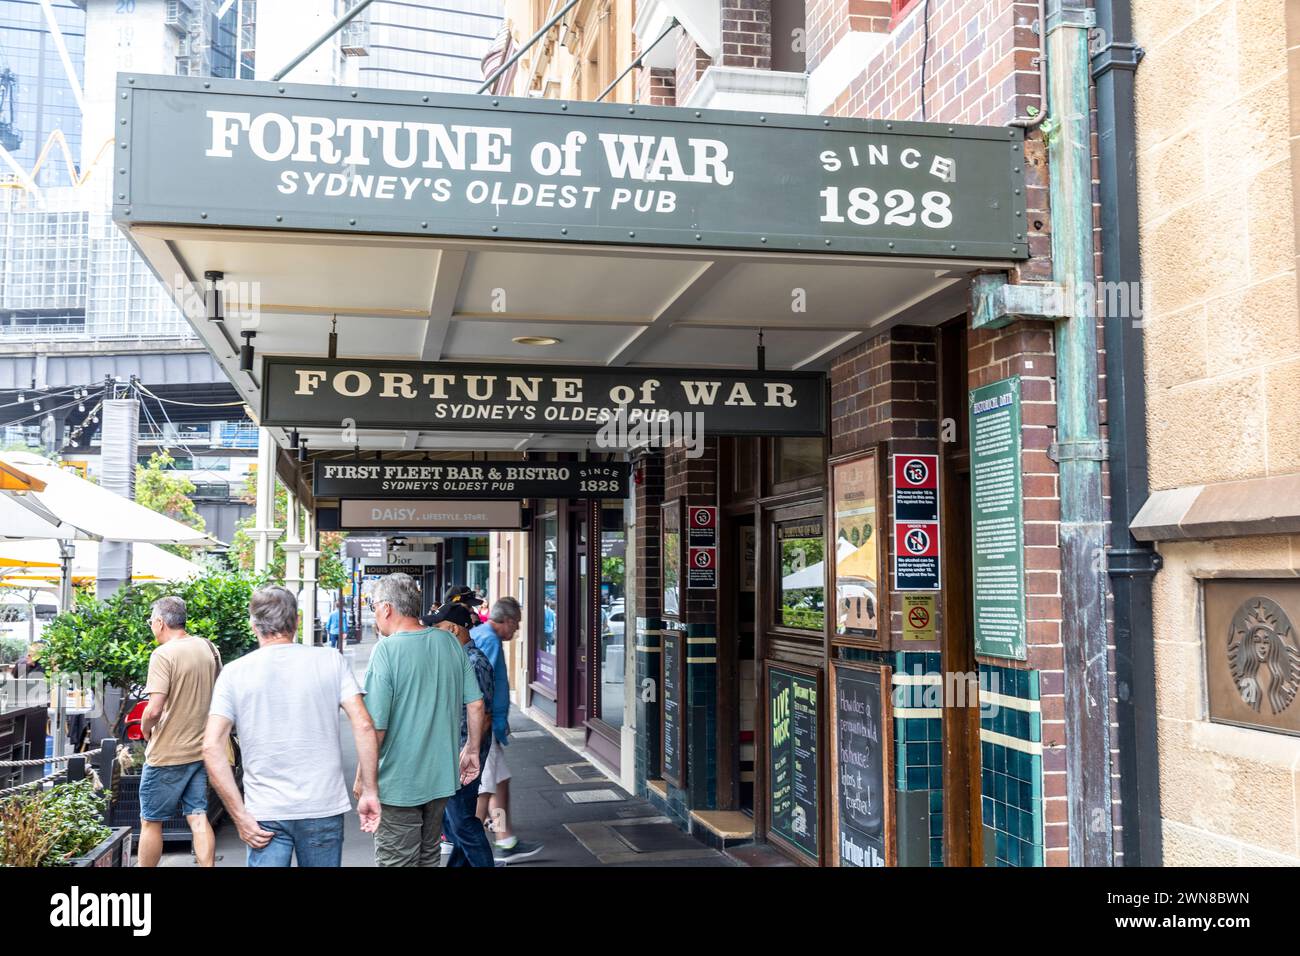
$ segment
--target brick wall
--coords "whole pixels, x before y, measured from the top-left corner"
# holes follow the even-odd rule
[[[1062,555],[1059,549],[1060,502],[1057,465],[1048,457],[1048,449],[1055,437],[1056,415],[1054,338],[1050,324],[1018,323],[999,330],[971,330],[969,341],[969,387],[973,389],[1016,375],[1021,377],[1022,421],[1022,483],[1024,495],[1026,608],[1028,655],[1024,667],[1038,672],[1039,704],[1041,719],[1044,861],[1048,865],[1065,865],[1068,861],[1068,807],[1066,796],[1065,688],[1062,636]],[[982,664],[1009,669],[1021,666],[996,658],[980,658]]]
[[[1032,61],[1038,54],[1038,40],[1030,26],[1037,17],[1037,3],[1008,3],[1004,0],[968,0],[930,5],[925,91],[926,116],[930,121],[998,125],[1025,114],[1028,106],[1039,106],[1039,74]],[[921,57],[926,44],[924,8],[921,4],[894,26],[885,45],[837,100],[832,114],[907,120],[921,120]],[[813,30],[810,12],[810,39]]]
[[[898,452],[936,452],[938,435],[937,360],[933,329],[898,326],[835,358],[831,370],[831,456],[836,456],[866,449],[880,442],[885,442],[885,456]],[[902,639],[902,611],[898,601],[891,602],[889,630],[896,641]],[[880,528],[888,528],[893,517],[888,512],[889,487],[881,487],[880,493],[885,502],[879,518]],[[892,534],[886,548],[886,562],[892,562]]]
[[[887,0],[808,0],[806,7],[806,40],[807,68],[812,71],[848,32],[888,32],[891,18],[891,3]]]
[[[643,104],[661,106],[676,106],[676,70],[667,68],[645,68],[637,72],[637,90],[636,101]]]
[[[687,101],[691,92],[699,78],[711,63],[710,59],[698,46],[686,31],[681,30],[677,42],[677,52],[675,72],[675,82],[676,104],[683,104]]]
[[[771,0],[723,0],[721,11],[722,48],[721,65],[766,70],[771,68]]]

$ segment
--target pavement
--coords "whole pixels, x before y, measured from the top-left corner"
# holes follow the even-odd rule
[[[523,840],[545,844],[540,854],[506,868],[575,866],[655,867],[674,866],[708,867],[737,865],[734,861],[682,832],[646,801],[629,794],[600,770],[546,729],[511,706],[512,740],[506,751],[512,775],[510,787],[511,815],[515,833]],[[355,811],[346,817],[343,856],[344,867],[374,867],[372,835],[361,832]],[[246,848],[229,819],[223,819],[217,831],[217,867],[243,867],[246,861]],[[355,750],[346,717],[340,712],[342,761],[349,787],[355,773]],[[371,638],[347,649],[355,676],[361,681],[375,641]],[[160,866],[193,866],[193,857],[186,843],[166,845]]]

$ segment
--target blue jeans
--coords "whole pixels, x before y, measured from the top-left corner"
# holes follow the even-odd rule
[[[453,847],[447,867],[495,867],[495,861],[483,824],[475,815],[478,795],[480,778],[476,778],[472,782],[463,786],[448,800],[444,815],[443,827],[444,835]]]
[[[261,849],[247,848],[247,863],[249,867],[289,867],[296,852],[298,867],[341,867],[344,824],[344,815],[340,815],[322,818],[275,821],[258,820],[259,826],[273,834],[271,842]]]
[[[146,763],[143,769],[139,789],[142,821],[162,822],[177,816],[178,811],[187,816],[206,814],[207,776],[204,762],[200,761],[180,765],[154,766]]]

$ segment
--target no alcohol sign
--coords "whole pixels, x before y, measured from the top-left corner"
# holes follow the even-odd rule
[[[717,589],[717,547],[688,547],[688,558],[687,587],[691,589]]]
[[[940,569],[938,477],[938,456],[931,454],[898,454],[893,457],[894,557],[894,589],[901,591],[934,591],[940,589]]]

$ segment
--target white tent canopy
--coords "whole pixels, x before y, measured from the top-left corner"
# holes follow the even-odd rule
[[[825,583],[825,561],[820,561],[783,577],[782,582],[783,590],[824,587]],[[843,538],[837,540],[837,560],[841,560],[858,549]]]
[[[57,580],[59,576],[59,546],[56,541],[47,539],[15,542],[0,542],[0,576],[7,581],[41,579]],[[148,543],[137,543],[133,549],[132,576],[134,580],[176,581],[196,578],[204,572],[201,566]],[[92,579],[97,576],[100,542],[79,540],[75,542],[75,553],[72,564],[73,579]]]
[[[59,538],[77,538],[142,543],[212,546],[220,543],[208,535],[155,512],[82,478],[41,456],[23,452],[0,453],[0,463],[27,474],[45,483],[45,490],[24,492],[22,503],[17,502],[12,493],[3,493],[11,500],[5,503],[30,508],[34,504],[65,525],[72,526],[54,535]],[[51,537],[48,532],[32,535],[11,533],[6,523],[0,530],[0,537]],[[0,522],[10,515],[10,508],[0,513]]]
[[[78,537],[78,530],[54,517],[34,499],[32,491],[21,495],[0,493],[0,539],[70,539]]]

